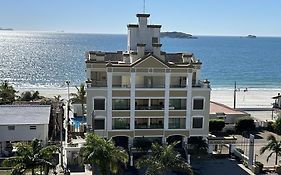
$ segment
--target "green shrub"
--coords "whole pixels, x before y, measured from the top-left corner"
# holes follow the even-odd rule
[[[281,115],[278,115],[278,117],[275,122],[273,126],[274,126],[275,131],[277,134],[281,134]]]
[[[243,164],[247,169],[248,167],[248,162],[244,160],[243,163]]]
[[[225,126],[225,121],[222,119],[210,119],[209,124],[209,132],[211,132],[222,131],[222,130]]]
[[[251,131],[255,130],[255,124],[253,118],[249,117],[243,117],[241,118],[237,121],[235,126],[236,130],[238,133],[242,133],[244,131]]]
[[[266,130],[271,132],[275,132],[275,123],[271,121],[269,122],[268,123],[268,124],[266,128]]]
[[[133,146],[139,150],[148,151],[151,147],[152,143],[149,139],[142,137],[141,138],[135,139],[134,142]]]

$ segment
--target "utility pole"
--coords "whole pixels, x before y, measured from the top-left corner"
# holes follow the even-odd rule
[[[143,12],[145,15],[145,2],[146,4],[145,0],[143,0]]]
[[[236,94],[237,90],[236,86],[236,82],[235,80],[234,89],[234,109],[236,109]]]
[[[60,123],[59,122],[60,128],[60,152],[61,150],[60,156],[60,160],[61,168],[64,169],[63,162],[63,146],[62,141],[63,143],[62,139],[63,141],[63,117],[61,108],[61,104],[59,102],[56,108],[56,112],[57,118]]]

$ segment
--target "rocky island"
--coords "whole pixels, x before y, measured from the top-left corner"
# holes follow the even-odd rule
[[[1,28],[0,26],[0,30],[10,31],[14,30],[11,28]]]
[[[188,34],[181,32],[161,32],[160,35],[162,37],[174,38],[187,39],[197,39],[197,37],[190,35],[192,34]]]

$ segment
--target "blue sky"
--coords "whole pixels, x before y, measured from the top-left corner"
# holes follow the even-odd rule
[[[162,31],[181,31],[195,35],[228,35],[232,36],[253,34],[260,36],[281,36],[281,0],[146,0],[146,12],[151,14],[150,21],[151,24],[162,24]],[[0,27],[5,28],[9,27],[18,30],[47,31],[60,31],[80,33],[100,33],[123,34],[127,33],[126,24],[138,22],[134,14],[142,12],[143,6],[143,0],[0,0]]]

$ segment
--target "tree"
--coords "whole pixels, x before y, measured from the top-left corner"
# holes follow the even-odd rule
[[[32,95],[31,91],[24,91],[26,92],[22,92],[21,97],[18,99],[21,101],[32,101],[33,99],[32,100]]]
[[[281,141],[277,141],[276,137],[272,135],[269,135],[267,139],[268,142],[267,145],[266,145],[260,149],[260,154],[263,154],[266,150],[273,151],[268,155],[267,159],[267,163],[269,159],[275,152],[276,157],[275,158],[275,165],[277,165],[278,161],[278,156],[280,156],[281,154]]]
[[[225,127],[225,121],[222,119],[210,119],[209,122],[209,132],[213,132],[220,131]]]
[[[277,134],[281,134],[281,114],[278,114],[278,117],[275,122],[274,125],[273,124],[275,130]]]
[[[255,128],[255,124],[253,118],[249,117],[243,117],[239,119],[236,123],[235,127],[237,132],[242,133],[244,131],[253,131]]]
[[[15,101],[16,93],[17,91],[13,88],[14,87],[10,85],[9,86],[8,81],[4,81],[0,86],[0,105],[11,104]]]
[[[79,86],[81,87],[79,89],[76,85],[75,88],[77,89],[77,93],[73,93],[69,94],[73,97],[69,100],[73,103],[77,103],[81,104],[82,109],[82,113],[84,117],[85,109],[84,105],[86,102],[86,92],[84,84],[83,83]]]
[[[107,175],[111,172],[113,173],[117,173],[119,168],[120,163],[121,164],[125,164],[127,163],[129,158],[127,153],[123,148],[115,146],[111,139],[108,140],[96,135],[93,133],[89,133],[86,138],[86,142],[80,151],[80,155],[82,158],[84,163],[87,164],[91,164],[93,169],[93,174],[95,174],[95,170],[93,165],[96,165],[99,169],[101,175]]]
[[[49,168],[54,166],[51,161],[52,159],[52,154],[56,152],[57,151],[57,147],[52,145],[53,146],[48,146],[44,147],[42,143],[37,139],[35,139],[30,143],[25,143],[21,142],[16,145],[17,151],[17,156],[13,157],[7,159],[3,161],[4,166],[13,166],[12,175],[16,175],[23,174],[28,170],[31,170],[32,174],[33,175],[35,175],[35,169],[38,168],[42,169],[43,168],[45,173],[43,174],[48,174],[49,170]]]
[[[163,146],[157,143],[152,144],[152,150],[151,155],[146,155],[142,157],[136,161],[136,166],[138,169],[141,168],[147,168],[146,173],[146,175],[156,175],[160,174],[164,175],[169,173],[170,171],[175,170],[182,171],[190,175],[194,174],[193,173],[191,168],[181,156],[179,152],[175,151],[175,146],[180,142],[175,142],[169,145],[163,145]]]

